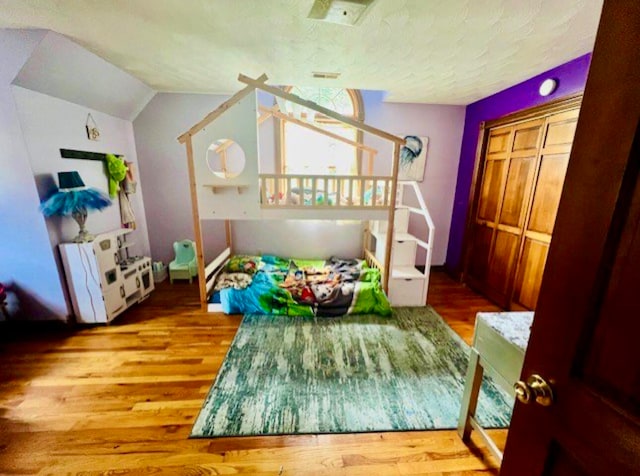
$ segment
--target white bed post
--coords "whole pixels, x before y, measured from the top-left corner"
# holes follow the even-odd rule
[[[389,282],[391,275],[391,260],[392,246],[394,235],[394,224],[396,205],[396,201],[398,176],[400,152],[401,143],[395,142],[394,145],[394,152],[392,164],[392,174],[388,221],[386,241],[386,246],[383,275],[383,288],[388,296],[389,288]]]
[[[188,166],[190,186],[195,238],[198,269],[198,281],[199,285],[201,309],[207,312],[207,298],[205,270],[203,244],[198,207],[195,172],[193,160],[193,149],[192,145],[191,134],[188,134],[185,141],[187,152]]]

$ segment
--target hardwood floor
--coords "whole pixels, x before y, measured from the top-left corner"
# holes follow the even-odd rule
[[[190,429],[241,320],[239,316],[211,315],[198,311],[197,284],[163,282],[147,301],[118,317],[110,326],[58,329],[31,324],[21,331],[0,327],[0,474],[55,474],[95,475],[116,474],[198,475],[219,474],[284,475],[394,475],[443,474],[454,475],[497,474],[497,463],[474,436],[471,450],[460,441],[455,431],[440,431],[199,439],[188,439]],[[439,272],[432,274],[429,301],[453,328],[470,343],[476,310],[497,309],[494,305]],[[500,447],[504,446],[506,430],[492,431]]]

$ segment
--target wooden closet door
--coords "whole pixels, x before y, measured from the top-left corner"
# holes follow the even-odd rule
[[[544,138],[536,171],[537,178],[526,220],[527,224],[524,231],[524,238],[520,247],[511,308],[535,309],[554,226],[557,211],[579,113],[578,108],[550,116],[546,120]]]
[[[513,128],[509,126],[490,130],[488,134],[484,164],[476,214],[473,225],[471,253],[467,273],[467,280],[475,287],[483,289],[489,270],[489,259],[500,201],[504,184],[505,172],[507,168],[508,153],[511,147]]]
[[[539,119],[505,127],[490,130],[486,149],[485,168],[475,223],[474,246],[469,270],[477,284],[488,296],[503,306],[507,308],[511,291],[528,203],[533,181],[544,120]]]

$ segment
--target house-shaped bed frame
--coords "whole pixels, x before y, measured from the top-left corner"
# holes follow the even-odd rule
[[[428,241],[414,240],[426,250],[425,271],[423,275],[418,274],[424,281],[418,300],[425,305],[434,226],[415,182],[398,182],[398,174],[401,148],[405,143],[404,139],[351,118],[273,86],[266,85],[267,75],[254,79],[240,74],[238,80],[247,85],[180,136],[177,140],[186,146],[197,256],[200,297],[203,310],[214,310],[207,302],[213,290],[215,277],[233,252],[231,227],[233,219],[319,219],[330,220],[345,219],[370,220],[364,236],[363,256],[369,265],[381,269],[383,289],[388,293],[391,274],[392,247],[395,237],[397,203],[402,201],[404,186],[413,186],[419,207],[404,207],[407,216],[399,218],[406,231],[410,211],[422,215],[428,227]],[[368,155],[367,175],[317,175],[259,174],[258,126],[272,116],[293,123],[351,145]],[[258,105],[257,89],[324,115],[346,125],[390,141],[393,145],[393,157],[390,176],[372,176],[372,164],[377,150],[332,133],[303,120],[286,115],[275,106],[270,108]],[[226,240],[227,248],[209,264],[205,264],[201,220],[225,220]],[[244,169],[236,176],[217,174],[211,170],[205,159],[211,152],[218,154],[224,163],[226,149],[235,143],[241,147],[245,156]],[[370,249],[372,236],[384,243],[377,243],[374,252]],[[398,275],[408,281],[413,274],[410,268],[408,276]]]

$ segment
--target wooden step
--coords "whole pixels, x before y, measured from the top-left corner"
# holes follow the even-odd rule
[[[415,242],[419,241],[417,237],[409,233],[400,233],[396,232],[394,235],[394,241],[397,242],[413,241]],[[376,238],[377,242],[382,244],[386,243],[387,235],[386,231],[381,233],[382,232],[373,232],[372,230],[371,234]]]
[[[391,279],[425,279],[428,277],[412,266],[397,266],[392,268],[391,275]]]

